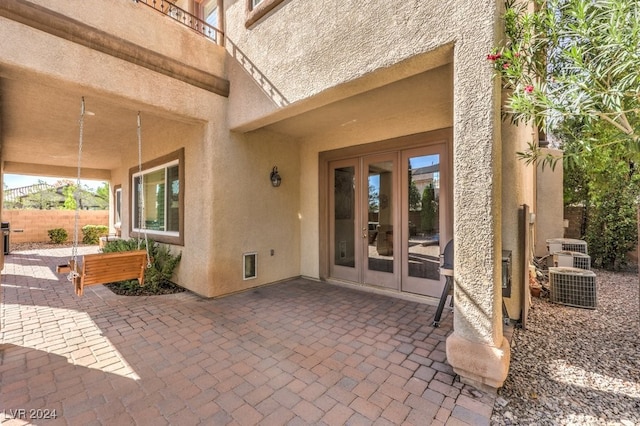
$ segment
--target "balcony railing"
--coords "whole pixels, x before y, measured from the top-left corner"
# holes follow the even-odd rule
[[[139,3],[144,4],[186,26],[219,44],[224,45],[224,33],[218,29],[192,14],[176,6],[168,0],[133,0]]]

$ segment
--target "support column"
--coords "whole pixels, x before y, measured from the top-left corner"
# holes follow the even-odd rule
[[[493,77],[492,67],[483,60],[497,41],[500,8],[497,3],[487,2],[482,8],[460,5],[457,13],[468,24],[456,43],[454,51],[454,133],[453,156],[454,180],[454,274],[455,290],[454,331],[448,338],[446,344],[447,360],[462,381],[480,388],[500,388],[507,376],[510,358],[510,348],[507,340],[503,338],[501,280],[501,194],[502,186],[500,98],[500,81]]]

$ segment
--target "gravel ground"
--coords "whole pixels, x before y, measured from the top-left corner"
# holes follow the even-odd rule
[[[513,336],[510,371],[503,388],[499,390],[492,418],[493,425],[640,425],[640,362],[639,281],[637,273],[614,273],[596,270],[597,310],[570,307],[549,302],[548,298],[534,298],[528,321],[527,330],[516,329]]]
[[[41,249],[64,248],[69,248],[69,252],[71,255],[72,246],[73,246],[71,242],[67,242],[59,244],[55,244],[50,242],[28,242],[24,243],[11,243],[10,248],[12,252],[16,251],[35,250]],[[77,245],[83,247],[88,245],[80,243]]]

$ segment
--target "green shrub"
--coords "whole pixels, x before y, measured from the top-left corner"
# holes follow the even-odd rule
[[[162,294],[166,293],[168,289],[172,289],[177,286],[171,282],[174,271],[181,259],[181,253],[174,255],[166,245],[161,245],[149,239],[149,248],[148,252],[151,259],[151,266],[145,270],[145,280],[144,292],[147,294]],[[105,253],[138,250],[138,239],[130,239],[128,240],[117,240],[107,242],[101,250]],[[136,294],[141,290],[137,280],[119,282],[113,290],[118,293]],[[145,249],[145,242],[140,240],[140,249]]]
[[[82,227],[83,240],[82,238],[83,244],[92,244],[94,245],[99,243],[99,239],[100,237],[108,235],[108,227],[103,225],[87,225]]]
[[[627,254],[635,249],[638,241],[637,208],[635,201],[637,196],[637,189],[626,187],[622,185],[612,185],[616,190],[597,196],[592,196],[593,203],[590,207],[585,238],[588,245],[593,267],[616,271],[624,269],[628,266]],[[613,181],[615,177],[609,174],[609,178]]]
[[[68,238],[68,234],[66,230],[62,228],[54,228],[56,229],[51,229],[47,231],[50,239],[52,243],[56,244],[60,244],[65,242]]]

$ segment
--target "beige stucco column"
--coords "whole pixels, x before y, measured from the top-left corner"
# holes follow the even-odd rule
[[[495,4],[484,7],[494,9],[492,15],[461,4],[458,12],[461,18],[471,21],[490,23],[468,34],[462,34],[456,43],[454,51],[454,136],[453,157],[454,179],[454,270],[455,290],[454,331],[446,341],[447,360],[463,381],[479,387],[499,388],[504,381],[508,371],[510,352],[508,341],[503,338],[501,299],[501,174],[500,97],[499,80],[493,78],[491,66],[483,61],[497,39],[499,7]]]

